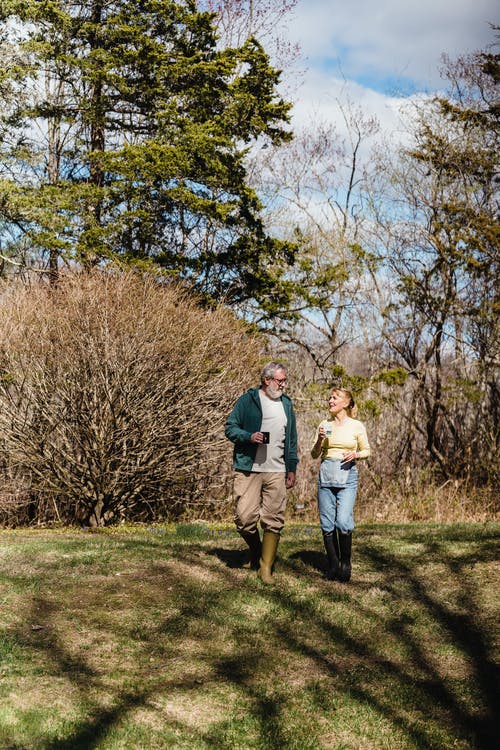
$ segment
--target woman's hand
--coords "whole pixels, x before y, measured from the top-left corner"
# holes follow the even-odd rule
[[[342,455],[343,457],[343,461],[346,462],[353,461],[357,459],[359,454],[355,451],[344,451]]]
[[[318,430],[318,436],[317,441],[316,441],[318,445],[322,444],[323,440],[327,437],[326,432],[324,426],[320,426]]]

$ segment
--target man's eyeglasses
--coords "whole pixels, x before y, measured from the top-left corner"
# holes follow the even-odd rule
[[[280,387],[286,384],[288,378],[278,379],[274,377],[270,379],[273,380],[280,386]]]

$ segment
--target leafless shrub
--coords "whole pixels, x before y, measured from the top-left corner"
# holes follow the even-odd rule
[[[61,521],[100,525],[123,519],[175,518],[188,508],[215,503],[228,479],[230,451],[223,434],[223,421],[237,396],[259,368],[259,343],[227,310],[203,311],[189,295],[178,287],[133,275],[98,274],[66,277],[56,289],[9,286],[0,295],[0,467],[5,477],[16,477],[16,495],[29,496],[43,516]],[[5,506],[0,502],[0,519],[6,520]]]

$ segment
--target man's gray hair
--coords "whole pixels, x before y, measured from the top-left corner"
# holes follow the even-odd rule
[[[273,378],[278,370],[283,370],[286,376],[287,368],[284,364],[275,362],[268,362],[263,368],[261,372],[261,384],[264,385],[266,378]]]

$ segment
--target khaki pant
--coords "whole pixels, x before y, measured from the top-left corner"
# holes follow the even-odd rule
[[[233,493],[236,505],[234,519],[238,532],[254,532],[260,519],[261,528],[279,534],[284,525],[286,501],[285,472],[243,472],[237,471],[234,478]]]

